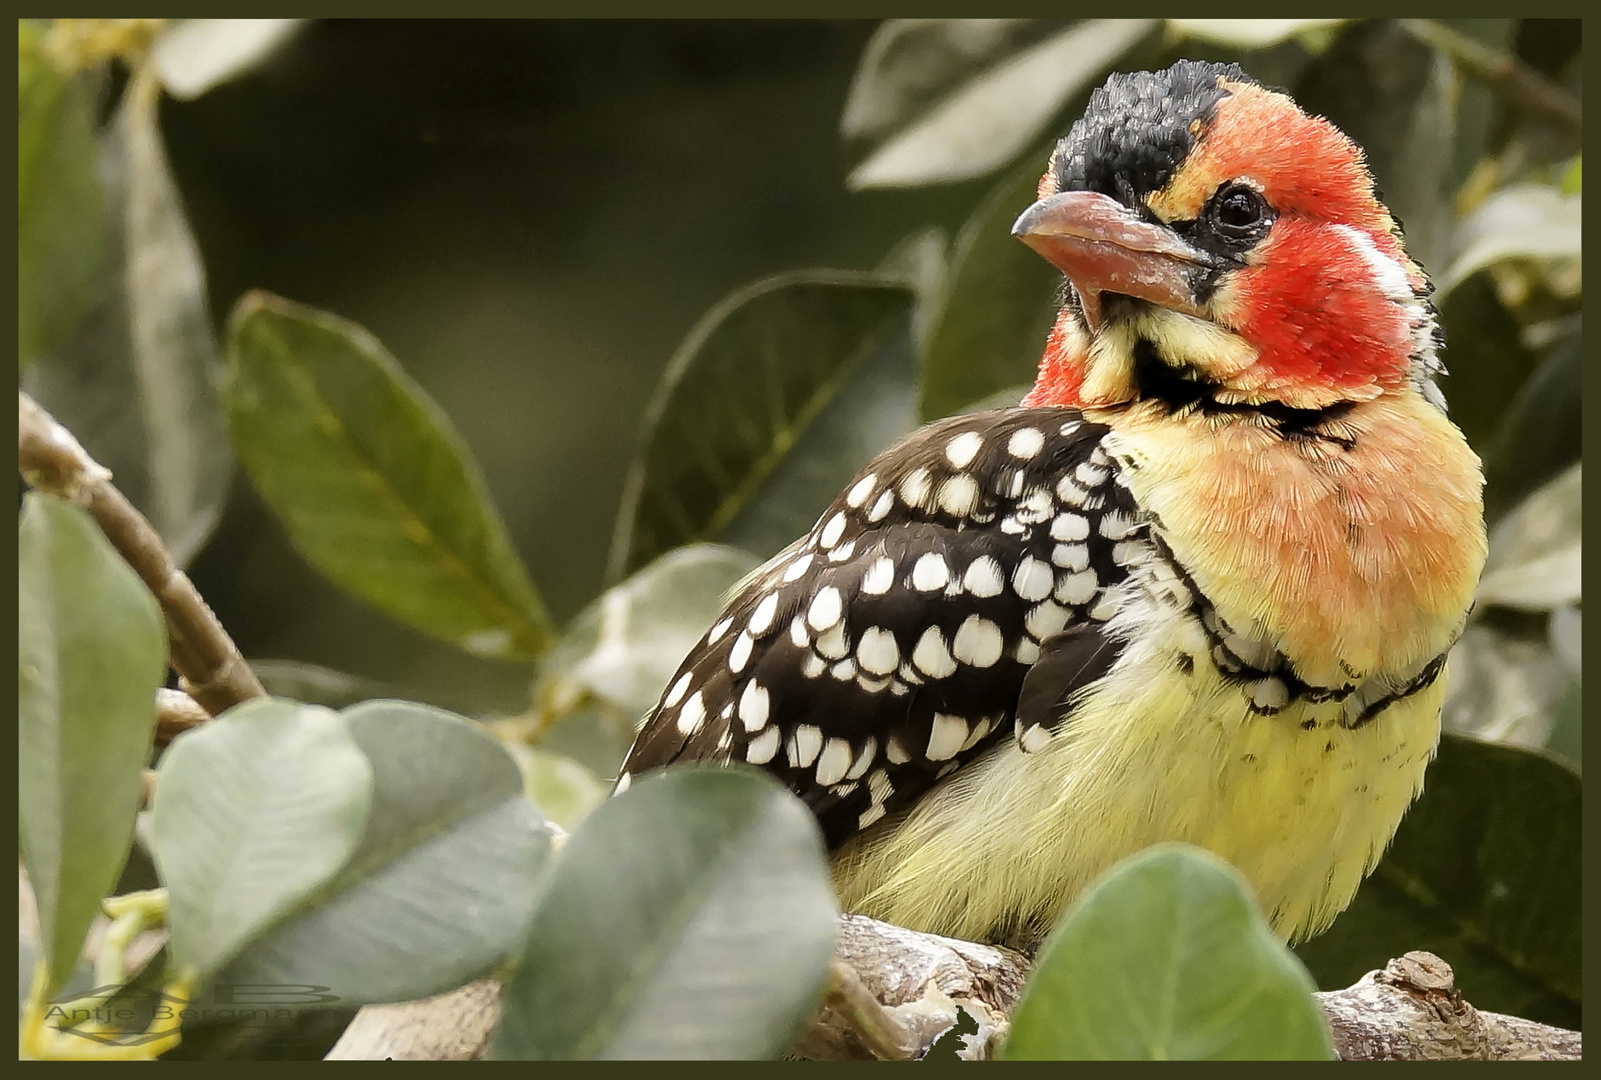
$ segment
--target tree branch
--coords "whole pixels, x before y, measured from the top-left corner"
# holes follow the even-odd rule
[[[19,390],[19,468],[30,486],[83,506],[158,601],[167,622],[171,662],[189,695],[211,716],[248,699],[266,695],[263,688],[233,642],[185,574],[175,564],[156,530],[111,483],[111,473],[88,455],[71,433],[26,393]]]
[[[1031,962],[1011,950],[909,931],[861,916],[845,914],[827,992],[794,1056],[828,1060],[919,1060],[965,1011],[979,1024],[958,1054],[969,1059],[989,1058],[1001,1041]],[[1582,1055],[1582,1034],[1472,1008],[1456,990],[1450,966],[1431,953],[1410,952],[1344,990],[1315,995],[1331,1024],[1336,1048],[1342,1060],[1578,1060]],[[328,1059],[465,1060],[481,1057],[499,1014],[500,988],[494,980],[483,980],[457,991],[424,1001],[363,1008],[328,1055]]]
[[[1420,19],[1401,19],[1401,26],[1416,39],[1442,52],[1454,63],[1471,75],[1525,108],[1540,114],[1557,125],[1577,146],[1582,140],[1582,106],[1578,98],[1512,54],[1495,51],[1470,37],[1436,20]]]

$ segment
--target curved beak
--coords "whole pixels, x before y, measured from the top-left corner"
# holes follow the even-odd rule
[[[1102,325],[1100,293],[1114,293],[1130,296],[1194,316],[1208,317],[1194,289],[1194,271],[1210,266],[1209,256],[1184,242],[1168,228],[1150,222],[1112,198],[1092,191],[1068,191],[1045,196],[1022,213],[1011,232],[1067,275],[1080,298],[1086,320],[1092,333]]]

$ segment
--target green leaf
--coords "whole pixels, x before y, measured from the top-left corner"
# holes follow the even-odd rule
[[[1582,463],[1575,463],[1566,472],[1535,492],[1497,524],[1490,537],[1490,550],[1477,595],[1480,602],[1533,611],[1549,611],[1580,601],[1582,592]]]
[[[373,770],[350,734],[344,717],[320,707],[266,698],[249,701],[176,738],[160,762],[150,844],[161,878],[169,893],[169,922],[174,959],[181,974],[199,981],[215,972],[336,874],[356,848],[367,820],[373,792]]]
[[[1326,31],[1347,21],[1342,19],[1167,19],[1167,26],[1183,38],[1200,40],[1242,49],[1262,49],[1311,31]]]
[[[1582,457],[1582,391],[1584,360],[1581,334],[1576,330],[1556,340],[1544,358],[1508,401],[1502,396],[1493,434],[1481,451],[1485,464],[1486,485],[1485,494],[1486,520],[1493,525],[1508,511]],[[1453,294],[1453,299],[1471,291],[1491,292],[1482,275]],[[1502,363],[1516,363],[1515,354],[1503,357]]]
[[[1325,989],[1343,987],[1406,950],[1423,949],[1439,955],[1455,970],[1457,988],[1477,1007],[1569,1028],[1581,1026],[1581,782],[1573,772],[1540,754],[1447,735],[1427,773],[1423,794],[1403,821],[1387,855],[1329,931],[1296,949]]]
[[[269,57],[304,25],[304,19],[186,19],[177,22],[158,37],[151,51],[151,59],[165,89],[178,100],[193,100],[214,87],[239,76]]]
[[[132,77],[100,149],[107,207],[112,219],[105,275],[96,281],[95,302],[76,331],[26,376],[26,385],[117,478],[118,487],[153,524],[180,566],[198,551],[219,519],[234,467],[217,388],[219,349],[208,308],[204,268],[169,166],[158,122],[160,91],[152,75],[144,69]]]
[[[1308,973],[1272,932],[1239,872],[1208,852],[1184,845],[1165,844],[1137,853],[1113,867],[1072,904],[1044,946],[1013,1015],[1011,1031],[1002,1056],[1012,1060],[1167,1060],[1330,1059],[1333,1046]]]
[[[45,31],[34,21],[19,20],[19,132],[18,303],[19,361],[24,366],[64,340],[87,310],[102,266],[105,203],[95,171],[96,153],[91,97],[82,77],[50,55],[44,45]]]
[[[258,291],[241,300],[230,320],[224,396],[236,449],[258,492],[284,525],[300,554],[332,580],[388,614],[477,655],[509,659],[536,656],[548,642],[548,617],[509,541],[476,466],[448,420],[370,333],[344,320]]]
[[[770,777],[751,770],[692,767],[650,775],[594,812],[565,844],[553,868],[518,968],[507,986],[490,1053],[499,1059],[726,1059],[775,1057],[793,1045],[816,1003],[833,950],[837,921],[820,834],[810,812]]]
[[[21,854],[36,895],[50,996],[73,970],[84,935],[125,863],[140,803],[141,773],[155,724],[154,694],[166,674],[166,631],[155,600],[83,510],[54,498],[31,492],[24,497],[19,530],[19,827]]]
[[[505,746],[521,768],[526,795],[547,819],[570,832],[589,813],[604,802],[609,794],[611,783],[604,782],[580,762],[565,755],[516,743],[510,743]]]
[[[1441,294],[1447,293],[1477,271],[1508,259],[1553,260],[1581,257],[1582,198],[1579,194],[1565,195],[1556,187],[1533,183],[1518,183],[1495,191],[1460,224],[1455,238],[1453,258],[1438,283]]]
[[[1558,724],[1562,702],[1575,677],[1554,649],[1548,633],[1497,625],[1503,621],[1480,618],[1468,626],[1451,652],[1442,718],[1445,729],[1480,740],[1535,749],[1547,747]]]
[[[612,582],[675,546],[702,540],[723,540],[765,556],[774,553],[808,527],[860,465],[912,425],[909,402],[904,401],[905,328],[914,296],[904,283],[880,275],[840,271],[809,271],[777,275],[738,290],[707,313],[675,353],[647,412],[644,442],[629,471],[611,550],[608,578]]]
[[[922,351],[919,414],[925,421],[951,415],[974,402],[1020,383],[1031,384],[1058,305],[1062,274],[1011,235],[1012,222],[1033,202],[1045,152],[1041,153],[996,187],[963,226],[955,246],[943,296],[934,311]]]
[[[345,711],[350,733],[372,768],[372,807],[359,845],[336,878],[299,902],[292,914],[230,963],[217,977],[217,985],[320,985],[337,995],[339,1006],[418,999],[449,990],[487,974],[518,947],[528,923],[550,848],[550,830],[523,792],[523,779],[514,761],[492,736],[474,723],[444,711],[409,702],[375,700]]]
[[[599,698],[638,718],[655,704],[671,675],[718,615],[728,592],[760,562],[749,553],[720,545],[698,544],[672,550],[601,595],[575,618],[543,660],[536,700],[562,712],[588,697]]]
[[[969,179],[1000,169],[1040,138],[1067,104],[1146,38],[1157,25],[1154,20],[1090,19],[1018,49],[1028,37],[1006,25],[977,20],[909,20],[886,23],[869,45],[846,106],[844,126],[847,135],[874,131],[876,145],[847,181],[853,189],[907,187]],[[883,121],[892,115],[898,121],[891,126]]]

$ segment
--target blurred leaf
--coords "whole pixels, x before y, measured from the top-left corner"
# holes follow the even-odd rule
[[[1031,384],[1048,333],[1060,301],[1061,273],[1011,235],[1012,222],[1033,202],[1043,163],[1032,160],[996,187],[962,227],[950,261],[945,291],[929,317],[930,326],[923,346],[919,414],[924,421],[950,415],[976,401],[1017,384]]]
[[[578,761],[565,755],[516,743],[508,743],[505,747],[517,761],[522,772],[525,794],[548,820],[569,831],[608,797],[610,786]]]
[[[341,709],[367,700],[401,696],[397,687],[371,679],[300,661],[250,659],[250,667],[270,695],[334,709]]]
[[[913,291],[916,297],[912,320],[912,334],[915,346],[920,350],[926,340],[934,308],[944,287],[947,268],[948,242],[945,230],[931,226],[912,233],[902,239],[885,257],[876,269],[879,274],[904,281]]]
[[[777,1057],[798,1038],[821,993],[838,925],[820,833],[811,812],[767,775],[746,769],[691,768],[650,775],[597,809],[564,845],[540,902],[521,961],[505,990],[502,1014],[489,1051],[498,1059],[740,1059]]]
[[[156,39],[151,54],[151,59],[165,89],[178,100],[191,100],[245,72],[265,59],[294,35],[306,21],[302,19],[188,19],[177,22]]]
[[[613,581],[675,546],[701,540],[721,539],[764,555],[773,553],[805,529],[864,461],[904,431],[899,402],[886,393],[895,381],[893,372],[884,372],[885,342],[904,327],[914,298],[905,285],[878,275],[835,270],[779,274],[736,291],[704,316],[672,357],[646,414],[644,442],[629,471],[612,544],[607,580]],[[807,439],[815,427],[825,431],[826,440]]]
[[[159,88],[144,69],[134,75],[100,150],[100,167],[116,228],[106,234],[112,251],[97,282],[96,304],[74,334],[44,363],[29,371],[27,383],[38,399],[79,437],[88,451],[114,472],[120,490],[150,519],[181,566],[199,550],[220,516],[234,466],[216,388],[218,349],[207,304],[204,269],[167,161],[158,123]]]
[[[1580,458],[1582,451],[1582,400],[1583,358],[1581,334],[1577,331],[1558,340],[1514,395],[1499,411],[1493,436],[1482,445],[1486,479],[1485,502],[1486,520],[1492,524],[1540,487]],[[1453,294],[1453,300],[1475,286],[1470,283]]]
[[[1546,637],[1536,638],[1519,634],[1482,619],[1470,625],[1452,650],[1442,719],[1448,730],[1480,740],[1536,749],[1547,747],[1557,722],[1560,702],[1572,679]]]
[[[564,713],[588,698],[600,698],[633,717],[641,717],[655,704],[671,675],[717,616],[730,589],[760,562],[747,552],[717,545],[699,544],[673,550],[604,593],[575,618],[543,660],[535,701],[555,714]]]
[[[170,942],[180,975],[202,982],[331,879],[353,853],[366,825],[373,792],[373,770],[351,736],[345,718],[321,707],[274,699],[254,699],[176,738],[159,765],[157,795],[152,811],[152,849],[169,897]]]
[[[331,580],[399,619],[477,655],[508,659],[535,656],[548,644],[548,620],[469,453],[442,412],[404,372],[378,341],[357,325],[258,291],[241,300],[230,320],[224,395],[236,448],[259,493],[284,525],[297,550]]]
[[[1564,170],[1560,188],[1563,195],[1577,195],[1582,192],[1582,155],[1574,158],[1569,166]]]
[[[1582,195],[1565,195],[1556,187],[1532,183],[1519,183],[1497,190],[1463,220],[1456,232],[1453,257],[1447,270],[1439,277],[1439,290],[1445,294],[1475,272],[1502,261],[1513,259],[1549,260],[1578,259],[1581,254],[1582,222]]]
[[[885,95],[901,102],[911,97],[899,84],[911,83],[921,89],[918,112],[890,131],[848,178],[851,189],[908,187],[974,178],[1002,168],[1039,138],[1071,98],[1084,91],[1152,32],[1155,20],[1089,19],[1014,53],[1001,52],[980,70],[953,64],[951,82],[935,90],[929,73],[948,55],[965,53],[961,38],[987,31],[960,20],[932,20],[911,24],[890,24],[877,51],[870,47],[846,107],[846,132],[853,130],[853,111],[872,112],[871,104],[856,99]]]
[[[1166,20],[1168,27],[1184,39],[1198,39],[1241,49],[1262,49],[1310,31],[1320,31],[1339,26],[1348,20],[1340,19],[1170,19]]]
[[[1446,735],[1427,775],[1424,792],[1402,823],[1391,848],[1353,902],[1328,932],[1296,949],[1325,989],[1343,988],[1388,959],[1415,948],[1434,952],[1452,965],[1461,995],[1479,1008],[1574,1029],[1580,1027],[1581,864],[1580,835],[1581,783],[1576,774],[1540,754]]]
[[[1308,112],[1325,116],[1362,147],[1389,210],[1404,224],[1408,250],[1425,268],[1441,266],[1452,222],[1450,181],[1457,135],[1455,108],[1460,80],[1449,59],[1419,42],[1391,20],[1355,23],[1307,67],[1295,90],[1296,101]]]
[[[241,953],[216,978],[217,985],[320,985],[336,996],[340,1006],[418,999],[447,991],[485,975],[518,947],[531,915],[550,848],[550,830],[524,794],[522,777],[514,761],[491,735],[462,717],[411,702],[373,701],[346,710],[349,732],[372,768],[372,806],[361,841],[337,877],[298,904],[291,915]]]
[[[1450,371],[1441,386],[1449,402],[1451,417],[1481,456],[1486,456],[1510,402],[1525,384],[1538,365],[1538,356],[1524,344],[1517,321],[1506,311],[1487,275],[1475,276],[1444,299],[1440,306],[1440,317],[1445,336],[1443,358]]]
[[[60,64],[42,46],[45,31],[33,21],[19,20],[19,213],[18,222],[19,264],[19,362],[25,366],[65,338],[89,307],[100,268],[106,217],[103,197],[95,172],[96,151],[91,98],[82,78]]]
[[[1552,610],[1548,625],[1548,632],[1553,652],[1576,680],[1582,677],[1582,612],[1576,603]]]
[[[1492,531],[1489,555],[1477,595],[1480,602],[1528,610],[1548,611],[1578,601],[1581,597],[1582,523],[1582,463],[1576,463],[1563,474],[1528,497]]]
[[[19,833],[21,855],[35,891],[51,997],[73,970],[86,932],[126,861],[141,796],[141,773],[155,724],[154,695],[166,673],[166,634],[157,603],[84,511],[61,500],[31,492],[24,497],[19,527]]]
[[[1010,1060],[1330,1060],[1334,1055],[1327,1024],[1312,994],[1315,987],[1306,970],[1276,937],[1252,899],[1248,885],[1233,867],[1199,848],[1167,843],[1137,854],[1115,865],[1072,904],[1045,944],[1011,1019],[1011,1030],[1001,1056]]]

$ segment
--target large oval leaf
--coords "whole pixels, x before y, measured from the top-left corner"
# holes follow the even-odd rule
[[[473,462],[448,420],[373,336],[352,323],[261,292],[243,298],[230,319],[224,395],[236,448],[257,490],[283,523],[298,551],[329,578],[389,614],[479,655],[508,658],[537,656],[548,641],[548,620]]]
[[[1009,1059],[1187,1060],[1330,1059],[1334,1052],[1326,1023],[1312,993],[1315,987],[1305,968],[1278,940],[1257,907],[1243,878],[1222,860],[1198,848],[1173,844],[1149,849],[1114,866],[1069,908],[1043,949],[1016,1008],[1003,1056]]]
[[[905,103],[896,111],[907,117],[899,127],[879,135],[878,145],[850,175],[848,184],[855,189],[904,187],[974,178],[999,169],[1037,140],[1072,97],[1085,90],[1156,28],[1155,20],[1090,19],[1018,50],[1012,42],[1028,38],[1005,27],[966,20],[922,20],[887,22],[871,44],[845,110],[846,133],[869,128],[860,118],[890,112],[880,99]],[[942,68],[950,74],[943,86],[937,78]],[[989,62],[974,65],[968,57],[981,57]]]
[[[903,340],[898,351],[885,345],[893,338],[904,339],[914,294],[907,285],[882,275],[837,271],[811,271],[777,275],[739,290],[708,312],[673,356],[647,413],[645,439],[627,477],[607,574],[612,582],[675,546],[701,540],[724,540],[766,556],[805,530],[862,463],[904,431],[912,418],[894,388],[911,380],[897,359],[910,359]]]
[[[355,849],[367,820],[373,789],[372,770],[340,715],[318,706],[265,698],[247,702],[175,739],[161,760],[151,826],[151,849],[168,896],[171,945],[179,973],[198,982],[216,971],[340,870]]]
[[[19,20],[19,112],[18,321],[20,361],[24,366],[67,336],[89,307],[103,255],[104,201],[95,172],[96,151],[91,97],[83,79],[47,50],[45,30],[34,20]]]
[[[957,239],[944,291],[932,315],[921,358],[920,416],[926,421],[950,415],[1007,387],[1031,383],[1059,302],[1062,274],[1010,234],[1013,222],[1034,200],[1039,175],[1045,170],[1045,147],[995,188],[965,223]]]
[[[743,769],[688,768],[649,776],[590,815],[564,846],[552,870],[517,970],[508,984],[491,1051],[499,1059],[690,1058],[763,1058],[777,1056],[794,1043],[816,1002],[833,950],[837,919],[820,835],[810,812],[766,775]]]
[[[41,952],[48,974],[47,997],[72,971],[85,934],[125,863],[140,802],[141,773],[155,724],[154,696],[166,671],[166,634],[157,603],[83,510],[52,497],[30,492],[25,498],[19,528],[19,835],[22,858],[32,883],[39,912]]]
[[[119,489],[150,519],[180,566],[199,550],[220,516],[234,466],[217,389],[218,348],[207,300],[204,268],[168,163],[158,121],[160,89],[148,69],[131,78],[122,102],[101,143],[99,169],[113,223],[104,276],[96,280],[95,303],[75,333],[27,373],[26,385],[116,477]]]
[[[521,739],[562,749],[608,777],[612,776],[634,738],[635,730],[687,653],[717,616],[730,589],[760,561],[753,555],[730,547],[696,544],[673,550],[602,594],[575,617],[541,662],[530,714],[514,722]]]
[[[408,702],[375,700],[345,711],[351,734],[372,768],[372,806],[361,842],[337,877],[301,902],[293,914],[231,962],[216,978],[219,985],[319,985],[338,998],[339,1006],[416,999],[447,991],[488,973],[519,945],[533,909],[539,878],[550,850],[551,831],[523,793],[523,780],[515,762],[491,735],[474,723],[444,711]]]
[[[1427,775],[1423,794],[1404,820],[1388,853],[1329,932],[1296,948],[1325,989],[1340,988],[1409,949],[1424,949],[1443,957],[1455,971],[1457,988],[1477,1007],[1576,1029],[1581,1025],[1581,782],[1576,774],[1540,754],[1447,735]]]
[[[1529,496],[1492,530],[1489,554],[1476,598],[1481,602],[1534,611],[1550,611],[1580,601],[1582,593],[1582,463],[1576,463],[1555,479]]]

